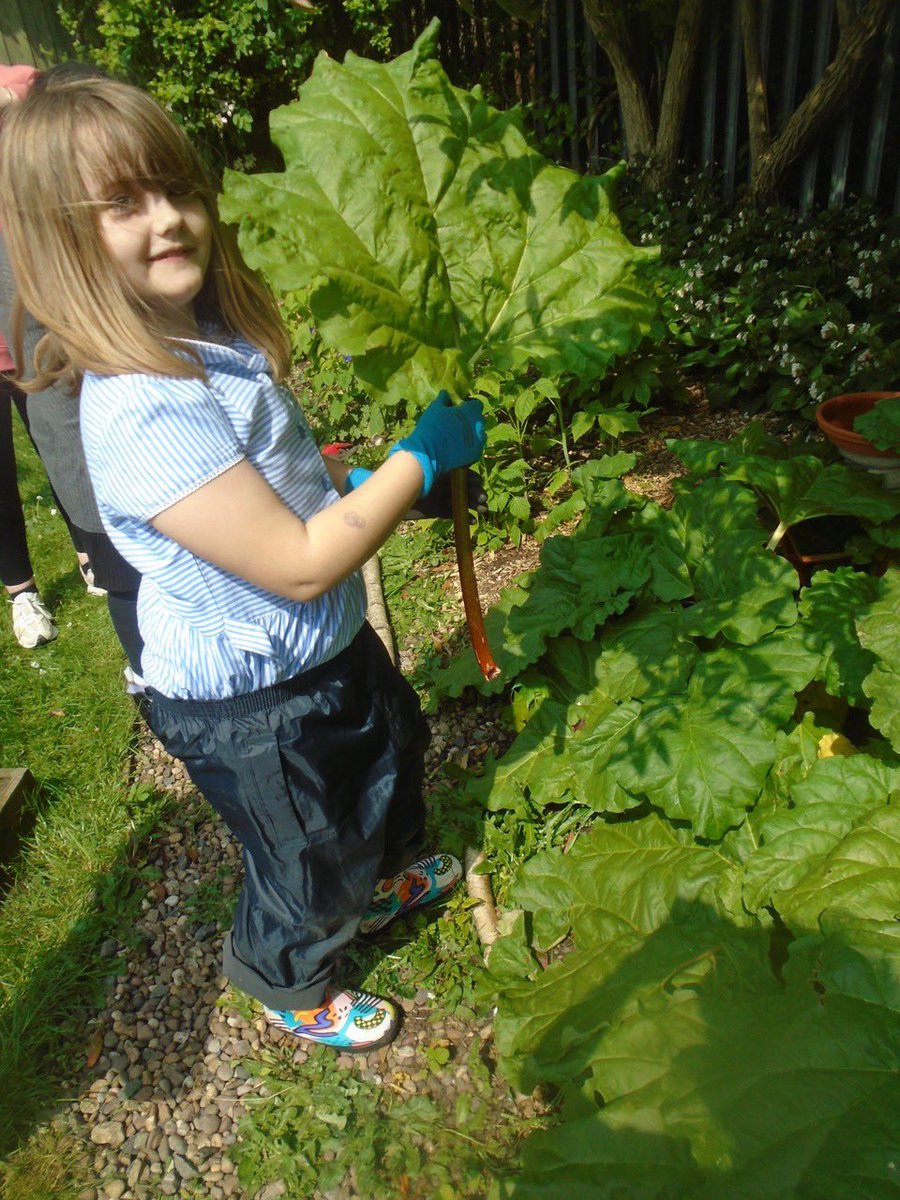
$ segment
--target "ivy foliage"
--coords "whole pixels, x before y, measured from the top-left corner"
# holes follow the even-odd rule
[[[58,11],[78,55],[148,90],[173,113],[190,137],[205,148],[219,166],[241,160],[249,164],[274,162],[266,126],[269,111],[293,98],[320,50],[341,54],[348,47],[382,56],[391,53],[391,16],[402,7],[397,0],[337,0],[305,9],[283,0],[178,0],[174,3],[144,0],[58,0]]]

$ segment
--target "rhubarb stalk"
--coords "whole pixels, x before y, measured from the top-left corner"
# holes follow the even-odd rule
[[[475,575],[469,525],[467,480],[466,469],[462,468],[451,472],[451,497],[456,555],[467,625],[472,646],[480,669],[485,679],[489,681],[497,677],[501,672],[493,657],[488,643]]]

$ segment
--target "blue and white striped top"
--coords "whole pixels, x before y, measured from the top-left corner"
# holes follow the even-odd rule
[[[87,462],[104,526],[121,554],[143,575],[138,604],[139,627],[145,643],[141,666],[148,685],[172,698],[220,699],[250,692],[282,681],[334,657],[351,642],[365,618],[365,589],[358,572],[313,602],[296,602],[277,596],[207,562],[154,529],[151,519],[246,457],[293,512],[306,521],[338,498],[300,409],[287,390],[273,383],[266,358],[242,339],[233,338],[227,343],[191,342],[201,355],[209,380],[164,378],[140,374],[110,376],[86,374],[81,395],[81,427]]]

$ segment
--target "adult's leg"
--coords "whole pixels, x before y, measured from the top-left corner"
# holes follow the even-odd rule
[[[24,516],[18,486],[12,426],[12,401],[18,391],[7,377],[0,375],[0,580],[11,593],[34,584],[33,570],[28,551]]]
[[[143,640],[139,631],[137,616],[137,602],[141,576],[120,554],[106,533],[89,532],[75,527],[75,532],[91,564],[95,585],[107,592],[107,603],[112,624],[133,672],[140,677]]]

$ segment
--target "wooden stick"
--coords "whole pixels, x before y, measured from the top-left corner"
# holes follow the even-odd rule
[[[464,857],[466,886],[469,896],[479,902],[471,910],[476,932],[484,950],[485,962],[489,956],[490,948],[499,937],[498,916],[492,893],[489,876],[478,873],[478,869],[485,860],[484,853],[467,846]]]
[[[397,658],[391,625],[384,598],[382,582],[380,559],[376,553],[363,564],[362,572],[367,598],[367,620],[384,644],[392,661],[396,665]]]

